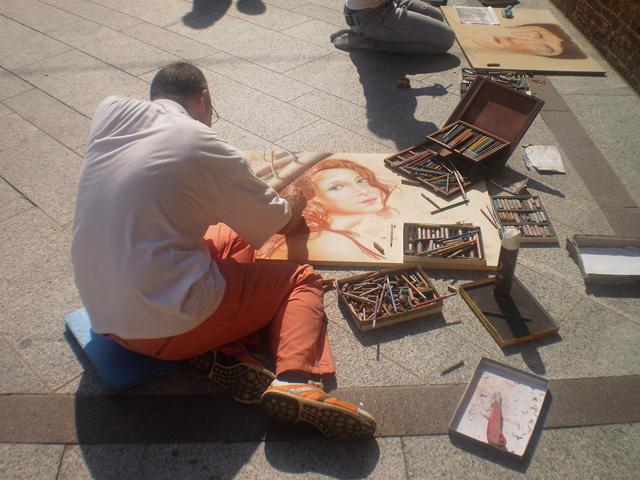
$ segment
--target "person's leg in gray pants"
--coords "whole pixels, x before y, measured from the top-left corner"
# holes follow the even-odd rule
[[[383,7],[358,11],[350,16],[355,23],[352,27],[352,31],[367,38],[368,42],[350,42],[356,48],[366,48],[376,51],[399,53],[425,54],[427,55],[445,53],[453,44],[455,37],[453,30],[444,23],[444,19],[439,9],[419,0],[393,0]]]

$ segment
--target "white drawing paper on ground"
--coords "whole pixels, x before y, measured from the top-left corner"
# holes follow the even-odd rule
[[[492,7],[474,7],[456,6],[455,8],[461,23],[468,24],[500,25],[500,22]]]

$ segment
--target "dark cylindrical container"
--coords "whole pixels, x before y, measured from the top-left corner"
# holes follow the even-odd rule
[[[509,296],[516,266],[517,257],[520,245],[521,234],[519,229],[512,227],[507,227],[504,232],[499,257],[495,284],[493,292],[495,296]]]

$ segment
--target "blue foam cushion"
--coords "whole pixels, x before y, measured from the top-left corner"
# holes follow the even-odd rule
[[[101,335],[91,331],[89,317],[85,309],[81,308],[70,313],[65,316],[65,322],[68,328],[79,344],[96,370],[108,394],[117,393],[168,373],[183,364],[185,361],[163,361],[130,351]]]

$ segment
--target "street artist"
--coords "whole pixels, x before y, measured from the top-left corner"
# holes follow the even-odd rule
[[[445,22],[440,10],[423,0],[346,0],[344,11],[345,20],[350,29],[336,32],[329,37],[336,47],[343,50],[362,49],[384,52],[432,55],[446,53],[451,47],[455,39],[455,33]]]
[[[213,110],[209,88],[202,72],[190,63],[178,62],[161,69],[152,81],[149,101],[112,96],[104,100],[95,111],[87,142],[86,157],[79,182],[73,230],[72,258],[77,288],[90,317],[93,331],[104,335],[132,351],[165,360],[189,359],[240,403],[261,406],[280,421],[311,423],[327,436],[343,438],[371,436],[377,425],[371,415],[354,405],[326,394],[321,388],[321,376],[336,372],[324,322],[322,278],[311,266],[282,262],[254,263],[254,251],[276,232],[286,233],[297,226],[306,201],[298,190],[283,198],[251,172],[244,154],[223,141],[211,128]],[[270,354],[274,373],[253,353],[262,343]]]

